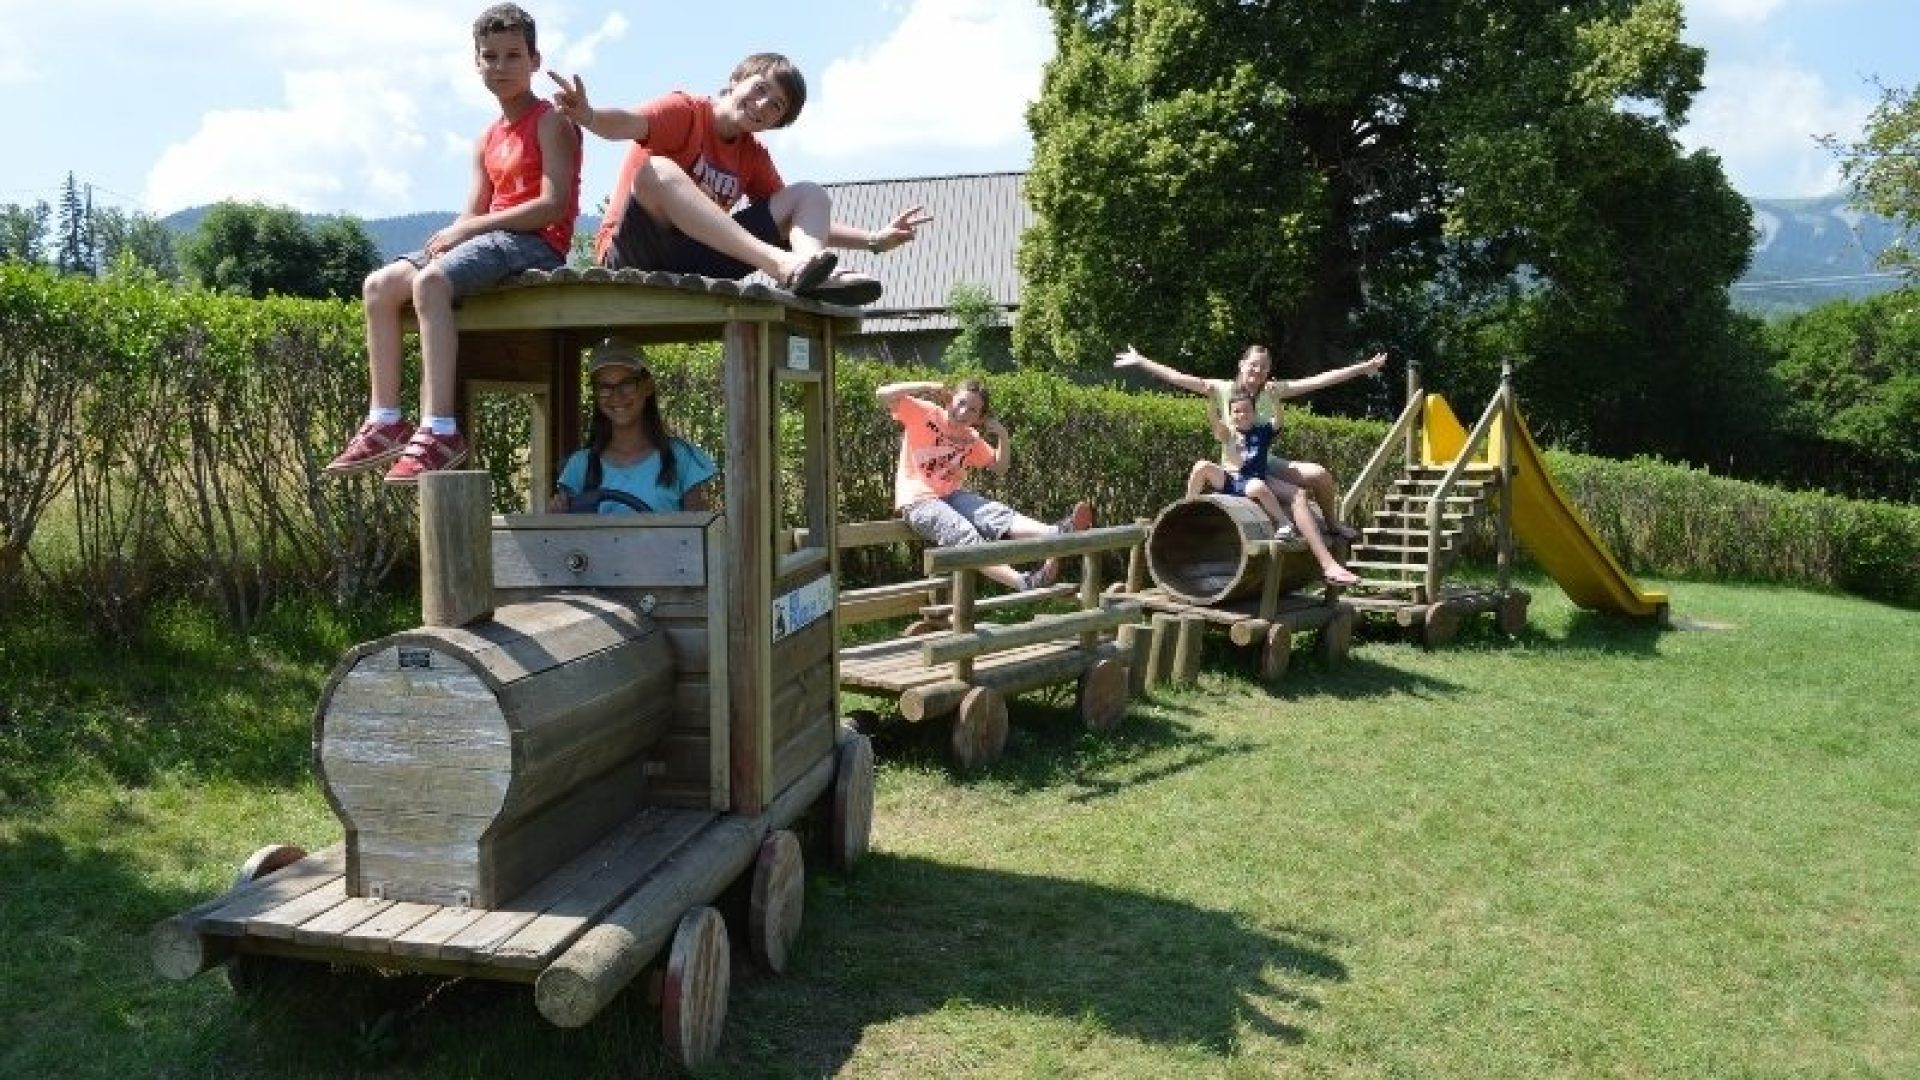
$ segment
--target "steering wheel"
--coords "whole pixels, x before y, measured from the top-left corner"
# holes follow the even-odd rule
[[[594,488],[569,497],[568,513],[598,513],[602,503],[611,502],[623,505],[637,512],[646,513],[653,512],[653,508],[642,499],[621,490],[605,488]]]

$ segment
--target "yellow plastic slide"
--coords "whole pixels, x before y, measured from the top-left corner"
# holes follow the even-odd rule
[[[1516,444],[1513,448],[1512,525],[1516,537],[1575,603],[1586,609],[1665,619],[1668,601],[1666,593],[1642,591],[1620,565],[1553,479],[1526,424],[1516,413]],[[1428,466],[1445,467],[1465,444],[1468,433],[1442,397],[1427,395],[1422,452]],[[1498,425],[1489,436],[1486,461],[1494,460],[1501,434]]]

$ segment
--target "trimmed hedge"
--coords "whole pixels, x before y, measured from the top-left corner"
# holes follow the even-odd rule
[[[63,279],[36,268],[0,262],[0,472],[0,604],[73,601],[106,633],[124,635],[152,599],[172,595],[207,596],[244,626],[277,591],[329,591],[345,603],[362,603],[384,588],[408,588],[415,525],[412,493],[387,489],[374,477],[329,482],[318,471],[363,414],[366,376],[359,306],[338,302],[242,298],[176,291],[153,281]],[[1655,461],[1622,462],[1548,452],[1554,474],[1627,567],[1646,574],[1821,586],[1911,606],[1920,604],[1920,509],[1780,491]],[[1027,372],[990,377],[993,406],[1011,431],[1015,467],[1005,479],[979,473],[982,489],[1041,520],[1055,518],[1084,496],[1111,522],[1151,517],[1181,493],[1191,462],[1213,453],[1200,398],[1082,386],[1049,374]],[[841,520],[888,517],[899,430],[873,397],[881,383],[929,377],[925,371],[846,362],[835,387]],[[717,346],[657,349],[652,364],[671,425],[719,455],[723,447]],[[1343,479],[1354,477],[1385,431],[1384,424],[1318,416],[1302,406],[1288,411],[1281,442],[1290,456],[1322,462]],[[496,506],[524,505],[526,492],[509,485],[527,430],[524,415],[488,402],[479,426],[478,457],[502,482]],[[792,425],[783,431],[782,463],[797,463]],[[419,366],[410,358],[404,400],[411,409]]]

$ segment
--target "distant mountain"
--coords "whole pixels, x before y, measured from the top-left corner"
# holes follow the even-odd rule
[[[1887,219],[1851,208],[1843,195],[1814,199],[1751,199],[1757,236],[1752,261],[1745,276],[1733,286],[1734,302],[1742,309],[1770,315],[1798,311],[1840,298],[1858,298],[1891,290],[1898,285],[1898,277],[1880,269],[1875,262],[1881,252],[1901,241],[1899,226]]]
[[[1898,276],[1879,270],[1874,261],[1881,251],[1899,241],[1900,231],[1892,221],[1850,208],[1844,195],[1812,199],[1750,199],[1757,235],[1751,266],[1732,290],[1735,306],[1765,316],[1801,311],[1835,299],[1864,297],[1891,290],[1898,284]],[[418,248],[428,236],[455,218],[452,212],[424,212],[395,217],[362,220],[386,260]],[[164,218],[162,223],[178,232],[191,232],[209,208],[199,206]],[[599,225],[598,215],[581,215],[576,229],[591,234]],[[311,221],[324,220],[324,215],[306,215]]]

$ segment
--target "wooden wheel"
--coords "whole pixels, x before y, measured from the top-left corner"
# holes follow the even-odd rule
[[[749,935],[751,950],[756,960],[772,972],[779,973],[786,969],[790,949],[799,932],[803,917],[805,882],[802,850],[798,839],[790,830],[773,831],[762,842],[755,862],[749,902]]]
[[[1511,590],[1501,597],[1497,610],[1496,618],[1498,629],[1503,633],[1514,637],[1523,633],[1526,627],[1530,595],[1520,590]]]
[[[725,1022],[730,981],[730,949],[724,921],[718,910],[700,905],[682,915],[674,935],[668,962],[661,986],[662,1032],[668,1050],[683,1064],[694,1069],[709,1059],[717,1047]]]
[[[288,984],[309,966],[302,962],[280,958],[238,953],[228,960],[225,973],[229,985],[236,993],[249,996],[261,994],[273,987]],[[259,848],[243,862],[236,874],[233,887],[238,888],[293,864],[306,857],[306,850],[296,845],[275,844]]]
[[[1445,601],[1434,603],[1428,608],[1423,621],[1423,644],[1430,649],[1439,648],[1453,643],[1460,631],[1462,620],[1460,611]]]
[[[831,797],[830,831],[827,840],[828,861],[834,870],[845,873],[869,850],[874,800],[874,756],[871,740],[863,735],[853,734],[842,738],[836,750],[837,761]]]
[[[1095,732],[1108,732],[1117,725],[1126,712],[1130,692],[1128,667],[1116,660],[1105,657],[1097,661],[1080,676],[1078,690],[1079,712],[1085,729]]]
[[[962,697],[951,735],[951,748],[956,763],[963,769],[970,769],[998,758],[1003,751],[1008,731],[1008,715],[1004,697],[991,687],[975,687]]]
[[[1292,629],[1284,624],[1276,624],[1268,629],[1260,654],[1260,677],[1263,682],[1272,683],[1283,679],[1289,667],[1292,649]]]
[[[1319,634],[1319,649],[1322,660],[1329,665],[1346,660],[1350,653],[1352,634],[1355,618],[1353,609],[1343,607],[1335,611]]]

